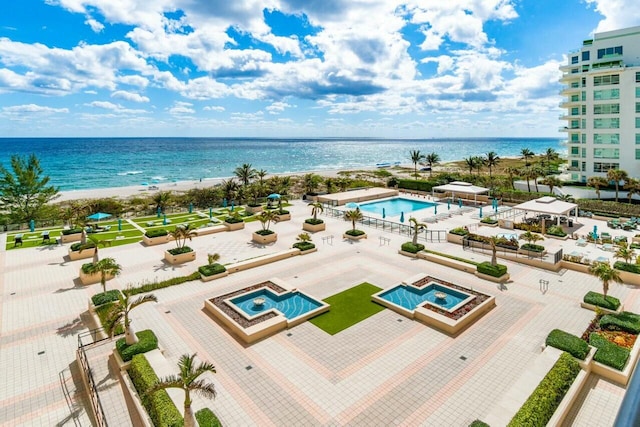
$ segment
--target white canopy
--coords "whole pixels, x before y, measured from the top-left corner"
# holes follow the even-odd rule
[[[457,181],[455,181],[447,184],[433,187],[433,191],[444,192],[452,192],[452,194],[458,193],[459,194],[471,194],[475,195],[487,193],[490,190],[487,188],[476,186],[470,183]]]
[[[578,204],[562,201],[550,196],[546,196],[540,198],[528,201],[514,206],[514,209],[520,209],[535,212],[553,215],[557,216],[562,215],[568,216],[570,211],[577,208]]]

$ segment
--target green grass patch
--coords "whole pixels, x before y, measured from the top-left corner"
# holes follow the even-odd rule
[[[385,309],[384,307],[371,301],[371,295],[382,290],[382,289],[366,282],[361,284],[327,298],[323,300],[331,306],[329,311],[311,319],[310,322],[331,335],[333,335],[352,326]]]

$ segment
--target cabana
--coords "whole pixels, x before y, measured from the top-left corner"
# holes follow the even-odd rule
[[[578,205],[574,203],[571,203],[559,200],[551,196],[545,196],[540,198],[528,201],[514,206],[513,209],[518,209],[530,212],[534,212],[538,214],[556,216],[557,218],[557,225],[560,225],[560,220],[562,216],[569,218],[571,210],[574,210],[574,221],[577,221],[578,209]]]
[[[470,183],[466,182],[454,181],[447,184],[433,187],[432,192],[432,197],[434,196],[433,192],[435,191],[444,193],[451,192],[451,197],[453,201],[455,198],[455,194],[462,194],[466,195],[465,199],[467,199],[473,194],[473,200],[477,205],[477,196],[483,194],[488,193],[489,189],[487,188],[476,186]]]

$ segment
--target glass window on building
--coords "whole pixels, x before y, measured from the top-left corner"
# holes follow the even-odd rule
[[[572,56],[571,59],[571,64],[577,64],[579,61],[579,57],[577,56]]]
[[[619,74],[612,74],[610,75],[594,76],[594,86],[614,85],[618,85],[619,83]]]
[[[590,59],[590,51],[583,51],[582,54],[582,61],[589,61]]]
[[[635,142],[636,144],[640,144],[640,134],[635,134]]]
[[[581,171],[584,171],[582,172],[586,171],[586,162],[582,162],[581,167]]]
[[[640,102],[636,102],[636,108],[635,106],[636,113],[640,113]]]
[[[571,160],[571,165],[570,167],[575,170],[578,170],[579,166],[579,161],[577,160]]]
[[[580,147],[574,146],[573,147],[572,145],[570,154],[573,156],[579,156],[580,152]]]
[[[638,83],[640,83],[640,72],[636,72],[635,77],[635,81]]]
[[[605,144],[618,145],[619,143],[619,134],[596,134],[598,133],[594,134],[594,144]]]
[[[635,158],[636,160],[640,160],[640,149],[635,149]]]
[[[619,163],[599,162],[594,162],[594,172],[599,173],[604,172],[605,174],[608,170],[615,169],[619,169]]]
[[[640,87],[636,87],[635,90],[636,98],[640,98]]]
[[[617,114],[620,112],[620,108],[618,103],[614,103],[616,104],[598,104],[594,105],[594,114],[598,115],[601,114]]]
[[[582,91],[581,94],[581,101],[586,101],[586,91]]]
[[[582,134],[582,144],[586,144],[587,142],[587,136],[586,134]]]
[[[620,55],[624,54],[623,53],[623,47],[621,46],[617,46],[615,47],[611,47],[602,49],[598,49],[597,54],[597,58],[600,59],[607,56]]]
[[[570,137],[570,141],[573,143],[579,143],[580,141],[580,139],[579,134],[571,134]]]
[[[586,148],[582,148],[581,154],[581,158],[586,158],[587,156],[587,150]]]
[[[570,115],[579,115],[580,113],[580,108],[578,107],[572,107],[570,111]]]
[[[594,158],[603,159],[619,159],[619,149],[617,148],[594,148],[593,151]]]
[[[594,93],[594,100],[600,100],[619,99],[619,94],[620,90],[616,88],[617,89],[609,89],[595,90]]]
[[[581,79],[581,83],[582,87],[586,87],[586,77],[584,77]]]
[[[636,129],[640,129],[640,117],[636,117],[635,120],[635,127]]]
[[[594,128],[597,129],[618,129],[620,126],[620,122],[619,118],[603,118],[599,119],[594,119]]]

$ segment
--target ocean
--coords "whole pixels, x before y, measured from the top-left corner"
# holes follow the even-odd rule
[[[538,155],[552,147],[562,155],[566,155],[566,147],[562,146],[560,138],[498,138],[398,139],[353,138],[291,139],[230,138],[0,138],[0,164],[9,168],[10,157],[16,154],[24,156],[36,154],[46,175],[50,176],[52,184],[59,187],[61,191],[116,187],[180,181],[230,177],[238,166],[248,162],[256,169],[263,169],[270,173],[290,173],[375,166],[379,163],[394,163],[411,164],[409,151],[418,150],[425,154],[436,152],[443,162],[462,159],[466,157],[483,155],[493,150],[501,156],[518,156],[522,148],[528,148]]]

